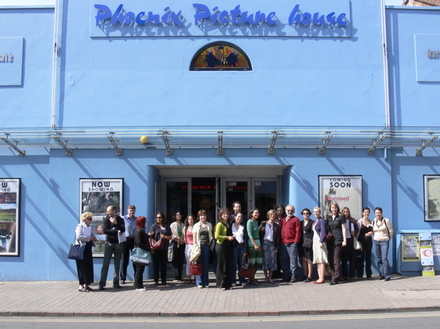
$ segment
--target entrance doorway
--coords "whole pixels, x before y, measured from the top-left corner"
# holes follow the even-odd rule
[[[162,201],[161,205],[166,211],[167,218],[171,223],[176,212],[180,211],[184,219],[189,214],[196,216],[198,211],[203,209],[207,212],[209,221],[214,225],[217,221],[217,216],[220,209],[227,206],[232,212],[232,204],[237,201],[240,202],[243,214],[247,217],[249,210],[254,207],[258,208],[261,214],[260,219],[265,220],[267,210],[273,209],[276,204],[280,202],[280,177],[195,177],[187,178],[163,177]]]

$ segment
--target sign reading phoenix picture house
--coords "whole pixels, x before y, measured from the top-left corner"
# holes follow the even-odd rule
[[[119,213],[123,210],[122,199],[123,201],[123,179],[80,179],[80,209],[82,213],[87,211],[93,213],[92,230],[97,239],[93,251],[94,256],[102,257],[104,252],[106,236],[103,231],[103,221],[106,215],[106,210],[109,206],[114,205]]]
[[[357,219],[362,217],[362,176],[319,176],[320,205],[322,210],[324,211],[323,216],[324,218],[330,214],[330,206],[333,201],[337,202],[342,212],[343,207],[348,207],[353,218]]]
[[[20,188],[20,179],[0,179],[1,184],[0,193],[0,256],[18,256],[19,252],[18,248],[19,244],[19,210]]]

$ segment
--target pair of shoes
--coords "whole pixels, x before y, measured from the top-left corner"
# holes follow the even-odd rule
[[[312,283],[317,284],[322,284],[326,282],[324,281],[315,281]]]
[[[126,280],[124,279],[120,281],[123,283],[121,284],[125,284],[126,282]]]
[[[355,280],[351,277],[349,277],[348,280],[349,282],[353,282]]]
[[[161,286],[166,287],[170,287],[170,285],[166,283],[162,283]]]
[[[204,287],[202,285],[198,285],[197,288],[202,289]]]
[[[307,277],[303,282],[306,283],[312,282],[312,279]]]
[[[146,288],[144,287],[145,288],[140,288],[134,290],[136,291],[146,291]]]
[[[285,282],[289,282],[292,280],[289,278],[284,278],[280,281]]]
[[[330,281],[330,285],[335,285],[338,283],[335,281]]]
[[[372,279],[371,275],[370,277],[367,277],[367,280],[372,280]]]
[[[271,279],[269,279],[269,283],[272,284],[275,282]]]
[[[386,278],[384,276],[380,276],[379,279],[380,280],[384,280]]]
[[[384,281],[390,281],[391,278],[389,277],[384,279],[386,280]]]
[[[87,289],[85,290],[92,292],[95,290],[93,289],[89,286],[87,286],[83,289]]]
[[[265,283],[269,283],[269,279],[267,278],[265,278]]]
[[[358,280],[362,280],[364,278],[362,276],[358,277],[360,276],[357,277]]]
[[[242,286],[245,287],[246,287],[246,282],[242,283]]]
[[[297,281],[297,279],[293,278],[289,281],[292,283],[298,282]]]
[[[226,291],[226,288],[219,288],[219,290],[224,291]]]
[[[233,283],[232,282],[231,287],[236,287],[236,285],[237,284]]]
[[[98,290],[99,289],[100,290],[104,290],[104,286],[99,286]]]
[[[253,285],[259,285],[259,283],[257,279],[253,279],[253,281],[252,279],[250,283]]]
[[[123,288],[119,285],[114,285],[113,288],[119,289]]]

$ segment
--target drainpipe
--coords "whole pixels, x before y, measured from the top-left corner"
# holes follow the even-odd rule
[[[64,5],[64,0],[56,0],[55,8],[54,13],[54,42],[53,55],[52,78],[51,105],[51,128],[54,129],[58,128],[59,124],[58,120],[59,112],[60,77],[61,61],[61,56],[62,24],[62,16]]]
[[[386,33],[387,33],[386,17],[385,0],[381,0],[381,17],[382,39],[383,56],[384,84],[384,97],[385,105],[384,103],[385,113],[385,125],[386,129],[390,129],[391,122],[390,121],[391,114],[390,113],[391,109],[390,108],[390,97],[389,86],[388,63],[388,52],[387,37]]]

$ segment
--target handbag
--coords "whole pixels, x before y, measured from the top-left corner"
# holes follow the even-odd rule
[[[362,246],[358,239],[354,236],[352,237],[353,239],[353,246],[356,251],[361,252],[362,250]]]
[[[196,262],[199,258],[201,254],[201,249],[199,245],[198,244],[194,244],[196,245],[193,245],[193,248],[191,252],[189,260],[191,261],[189,262]]]
[[[309,238],[305,237],[304,236],[303,247],[304,248],[312,248],[313,240]]]
[[[151,262],[151,253],[139,247],[135,247],[132,251],[130,258],[136,266],[146,266],[150,264]]]
[[[81,246],[82,245],[71,244],[68,254],[67,258],[69,259],[78,260],[84,260],[84,257],[85,245]]]
[[[190,265],[190,275],[203,275],[203,264],[201,263],[191,262]]]
[[[158,240],[157,241],[151,238],[150,241],[150,245],[153,250],[162,250],[164,246],[163,239],[161,238]]]
[[[173,262],[174,256],[174,242],[173,242],[169,244],[168,249],[168,262]]]
[[[241,277],[250,278],[253,279],[257,270],[256,268],[250,268],[249,265],[248,256],[244,255],[243,256],[240,268],[239,267],[238,275]]]
[[[216,239],[212,239],[210,243],[210,251],[211,251],[213,255],[215,255]]]

